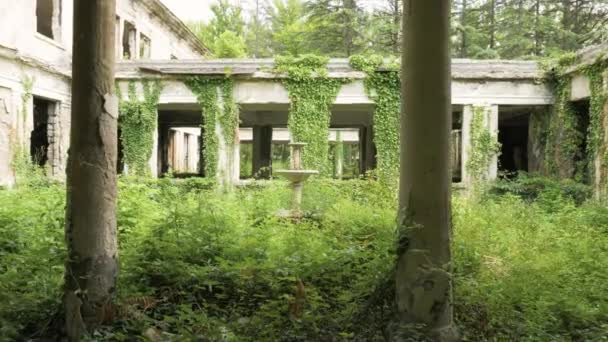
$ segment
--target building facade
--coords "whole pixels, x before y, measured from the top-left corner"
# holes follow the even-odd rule
[[[49,175],[60,177],[64,175],[69,138],[71,95],[72,28],[73,0],[21,0],[0,2],[0,11],[4,14],[0,26],[0,185],[11,185],[14,181],[14,172],[12,164],[17,154],[29,155],[35,163],[45,166]],[[190,30],[158,0],[117,0],[116,43],[117,60],[162,59],[194,59],[203,57],[207,51]]]

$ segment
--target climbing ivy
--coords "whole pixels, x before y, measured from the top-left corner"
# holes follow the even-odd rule
[[[30,76],[24,75],[21,81],[23,89],[23,92],[21,96],[22,104],[21,109],[21,113],[22,119],[24,126],[26,121],[27,115],[27,106],[29,101],[32,97],[32,93],[34,81],[34,77]]]
[[[487,176],[487,172],[494,158],[500,153],[501,147],[496,135],[492,134],[490,130],[486,127],[487,107],[479,106],[473,106],[472,111],[472,115],[470,125],[470,137],[468,159],[466,165],[467,170],[473,180],[478,181],[485,180]]]
[[[350,58],[350,64],[353,69],[366,73],[364,84],[366,94],[375,102],[375,109],[373,115],[373,139],[377,149],[377,168],[380,178],[386,180],[396,180],[399,167],[400,131],[400,87],[399,64],[395,61],[386,64],[382,57],[377,55],[365,56],[356,55]]]
[[[587,140],[587,149],[589,161],[589,170],[599,179],[600,192],[606,192],[608,181],[608,148],[605,144],[605,134],[608,106],[608,92],[604,87],[604,74],[608,69],[608,60],[598,60],[597,62],[582,69],[582,73],[589,77],[591,94],[590,98],[589,119],[589,124]],[[596,158],[600,159],[599,169],[594,168]]]
[[[218,163],[219,141],[216,131],[216,123],[220,126],[226,145],[232,148],[236,142],[236,138],[239,122],[239,110],[233,95],[234,83],[230,75],[221,78],[206,76],[195,76],[187,78],[185,83],[197,97],[197,101],[201,107],[203,115],[203,122],[202,127],[204,144],[201,150],[202,154],[201,159],[204,164],[204,169],[205,175],[213,177],[218,172]],[[232,159],[232,153],[227,153],[228,157]]]
[[[127,99],[123,99],[120,93],[120,88],[116,87],[120,102],[120,110],[119,123],[121,131],[120,137],[122,145],[125,163],[129,168],[129,173],[136,175],[148,175],[150,171],[148,162],[153,153],[154,133],[157,123],[157,107],[162,86],[160,80],[153,80],[143,79],[141,82],[143,90],[143,101],[137,97],[136,84],[134,81],[129,81]]]
[[[576,162],[582,159],[579,154],[584,138],[584,133],[581,128],[581,123],[570,100],[571,94],[571,76],[564,72],[577,61],[575,54],[568,54],[543,67],[550,69],[547,72],[547,79],[554,92],[555,100],[552,113],[550,117],[547,129],[545,151],[545,171],[548,175],[560,178],[569,178],[574,177],[580,180],[583,176],[585,167],[584,163]]]
[[[342,85],[349,80],[338,78],[328,78],[327,66],[328,58],[310,55],[305,55],[300,57],[280,56],[275,59],[275,72],[286,76],[282,81],[289,94],[290,100],[290,106],[288,124],[293,142],[303,142],[308,144],[304,149],[302,155],[302,162],[305,167],[319,170],[324,175],[331,175],[331,168],[328,157],[329,145],[328,138],[331,115],[331,107]]]

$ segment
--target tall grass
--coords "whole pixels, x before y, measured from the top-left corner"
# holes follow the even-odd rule
[[[119,185],[118,218],[121,268],[116,319],[93,339],[128,342],[145,336],[167,340],[249,341],[381,341],[393,294],[390,278],[395,259],[393,249],[396,193],[371,180],[344,181],[312,180],[305,186],[303,204],[305,218],[298,220],[280,218],[276,213],[289,204],[290,192],[285,182],[256,183],[229,193],[218,193],[207,180],[148,180],[122,179]],[[580,201],[553,183],[531,196],[523,196],[525,185],[504,186],[484,194],[480,202],[456,195],[453,206],[456,316],[464,337],[472,341],[521,340],[599,340],[608,335],[608,209],[598,204]],[[55,333],[55,318],[61,316],[60,305],[64,252],[63,235],[64,189],[59,185],[34,182],[16,189],[0,191],[0,298],[0,341]]]

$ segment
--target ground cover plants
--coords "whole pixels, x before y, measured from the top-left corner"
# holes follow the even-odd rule
[[[286,182],[256,182],[228,193],[217,192],[213,183],[207,180],[121,178],[118,213],[121,270],[117,305],[108,312],[107,326],[90,339],[100,341],[164,340],[172,341],[384,341],[392,310],[392,269],[394,261],[395,192],[373,179],[342,181],[315,179],[305,186],[303,205],[307,216],[298,222],[279,218],[274,214],[289,203],[290,194]],[[471,341],[575,341],[602,340],[608,333],[608,208],[588,199],[589,190],[581,184],[529,177],[497,183],[475,196],[456,194],[453,206],[456,317],[464,339]],[[0,317],[0,341],[26,340],[33,337],[52,336],[60,329],[57,318],[61,316],[61,289],[65,254],[63,238],[64,186],[32,178],[13,190],[0,190]]]

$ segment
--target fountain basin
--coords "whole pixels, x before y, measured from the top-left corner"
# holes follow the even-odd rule
[[[319,174],[319,171],[315,170],[276,170],[275,172],[276,174],[285,178],[291,182],[293,183],[297,183],[302,182],[309,178],[310,176]]]

